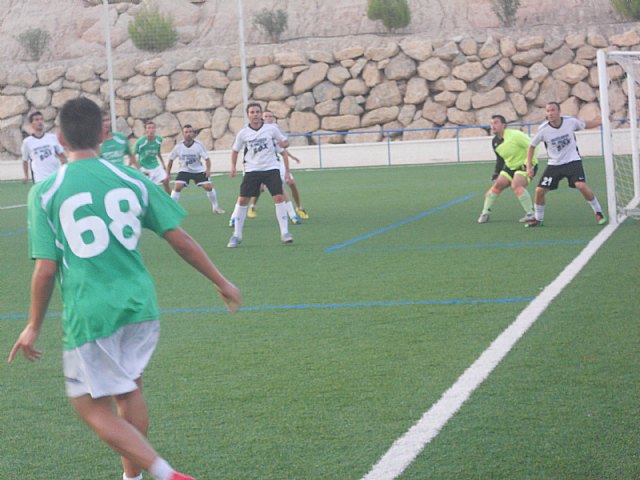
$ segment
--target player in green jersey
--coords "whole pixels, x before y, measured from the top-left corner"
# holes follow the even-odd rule
[[[147,121],[145,125],[145,135],[137,140],[134,147],[133,154],[137,156],[137,162],[141,171],[151,179],[157,185],[162,184],[166,192],[170,195],[171,191],[169,183],[170,179],[166,172],[167,169],[161,154],[162,137],[155,135],[156,127],[154,121]]]
[[[221,274],[198,243],[179,227],[185,212],[178,204],[165,195],[144,175],[133,169],[111,164],[96,154],[101,134],[101,114],[97,105],[88,99],[80,97],[67,102],[60,111],[61,143],[69,152],[69,163],[30,190],[28,207],[30,254],[36,260],[31,286],[31,303],[28,323],[11,350],[8,358],[11,363],[19,351],[30,362],[43,356],[36,345],[57,276],[62,294],[64,345],[63,364],[67,396],[80,417],[110,446],[123,457],[124,479],[141,479],[143,469],[157,480],[187,480],[192,478],[174,471],[147,441],[148,413],[142,390],[142,375],[158,340],[158,305],[152,280],[142,261],[138,248],[142,227],[148,228],[165,239],[178,254],[213,283],[229,310],[235,310],[242,300],[239,290]]]
[[[534,217],[532,198],[527,189],[529,181],[527,174],[527,153],[530,142],[530,138],[524,133],[518,130],[507,128],[507,123],[505,117],[501,115],[493,115],[491,119],[491,131],[494,135],[492,145],[497,158],[497,163],[502,165],[491,187],[486,193],[482,212],[477,221],[481,224],[488,222],[494,202],[503,191],[510,186],[525,211],[525,216],[520,219],[520,223],[525,223]],[[537,159],[534,155],[536,170],[537,168]]]
[[[108,112],[104,112],[102,119],[102,135],[103,140],[100,146],[100,157],[114,164],[121,165],[130,165],[136,168],[139,168],[132,154],[127,138],[123,135],[116,132],[112,132],[111,127],[111,119]]]

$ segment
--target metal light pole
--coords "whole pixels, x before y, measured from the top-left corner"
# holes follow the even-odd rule
[[[240,50],[241,72],[242,89],[243,99],[243,115],[244,123],[248,122],[247,114],[246,113],[248,102],[248,87],[246,61],[245,45],[244,32],[244,20],[242,0],[238,0],[239,31],[239,44]]]
[[[112,55],[111,48],[111,36],[110,29],[111,31],[110,21],[108,0],[103,0],[105,24],[105,44],[107,60],[107,67],[109,90],[110,108],[110,112],[112,131],[115,131],[116,127],[115,96],[113,73]]]

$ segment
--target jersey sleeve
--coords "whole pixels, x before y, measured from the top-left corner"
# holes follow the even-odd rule
[[[144,181],[148,191],[148,204],[144,219],[144,226],[153,231],[159,236],[164,236],[165,233],[178,227],[183,219],[186,215],[186,211],[176,202],[164,192],[161,188],[145,178]]]
[[[29,247],[30,257],[33,259],[45,259],[58,261],[58,257],[59,251],[56,246],[56,241],[55,234],[49,222],[46,211],[41,202],[41,184],[33,187],[29,193],[28,202],[28,215]]]
[[[232,148],[232,150],[239,153],[244,143],[244,138],[241,130],[236,136],[233,143]]]
[[[201,157],[206,160],[209,160],[210,158],[206,148],[205,147],[202,143],[199,143],[201,152]]]
[[[575,131],[579,131],[585,129],[586,127],[586,123],[582,120],[574,117],[572,118],[573,122],[574,128]]]
[[[177,158],[179,156],[179,152],[178,151],[180,147],[178,146],[181,144],[176,144],[170,153],[169,157],[168,158],[169,160],[173,160]]]
[[[532,139],[530,143],[530,145],[536,147],[543,139],[543,127],[541,126],[538,130],[534,137]]]

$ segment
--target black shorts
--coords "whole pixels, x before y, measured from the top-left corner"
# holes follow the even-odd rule
[[[209,179],[206,176],[204,172],[195,173],[180,171],[176,178],[175,183],[184,183],[187,187],[191,179],[198,186],[207,183],[211,183]]]
[[[275,170],[263,171],[255,171],[245,173],[240,189],[240,197],[254,197],[259,195],[261,184],[264,184],[267,188],[272,196],[283,194],[282,184],[279,169],[273,169]]]
[[[547,166],[539,182],[538,186],[549,190],[554,190],[558,188],[559,183],[563,178],[567,178],[568,180],[569,187],[575,188],[576,182],[585,182],[586,179],[581,159],[561,165],[553,166]]]

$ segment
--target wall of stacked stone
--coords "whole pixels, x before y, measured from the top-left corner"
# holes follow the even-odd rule
[[[565,113],[590,119],[599,115],[596,49],[610,47],[622,50],[640,50],[640,36],[635,29],[620,34],[572,33],[562,36],[528,36],[520,38],[489,36],[483,43],[466,36],[437,42],[414,36],[379,47],[353,45],[332,51],[285,51],[247,58],[250,99],[258,101],[274,112],[284,130],[293,133],[328,133],[321,141],[333,143],[375,142],[383,138],[381,130],[398,130],[391,137],[396,140],[443,138],[455,136],[455,130],[414,130],[434,127],[487,125],[492,114],[502,114],[511,122],[538,122],[544,118],[544,105],[551,100],[560,102]],[[175,61],[159,54],[151,59],[127,58],[117,60],[114,65],[117,130],[133,138],[143,135],[145,119],[153,119],[165,141],[162,149],[168,152],[180,138],[181,125],[190,124],[200,131],[198,139],[210,150],[230,149],[234,135],[243,125],[241,72],[239,58],[192,58]],[[49,127],[54,126],[59,108],[70,98],[84,94],[105,108],[109,98],[106,65],[78,64],[21,65],[0,74],[0,159],[14,159],[18,157],[23,136],[29,129],[26,116],[32,111],[41,110]],[[610,103],[616,117],[627,116],[624,87],[612,86]],[[488,134],[484,128],[470,128],[461,131],[462,136],[483,136]],[[624,73],[618,65],[611,65],[608,72],[613,79],[620,79]],[[317,137],[293,137],[292,144],[309,144],[317,141]],[[357,135],[343,135],[343,131],[362,132]]]

